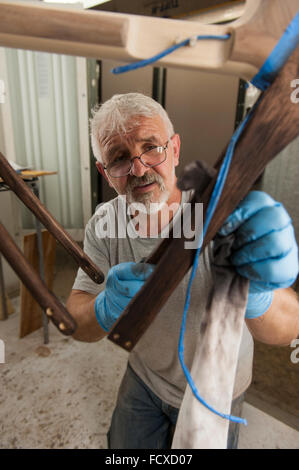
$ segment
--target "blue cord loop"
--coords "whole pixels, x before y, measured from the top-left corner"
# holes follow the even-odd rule
[[[150,58],[122,66],[116,67],[111,70],[112,73],[117,74],[126,72],[150,65],[155,62],[159,60],[169,54],[182,47],[189,45],[193,38],[188,38],[168,48],[154,56]],[[230,38],[230,33],[225,35],[200,35],[196,36],[196,40],[205,40],[209,39],[226,40]]]

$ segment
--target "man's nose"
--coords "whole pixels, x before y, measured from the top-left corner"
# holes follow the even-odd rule
[[[144,166],[140,160],[139,158],[134,158],[132,162],[131,173],[133,175],[139,177],[143,176],[149,169],[149,167]]]

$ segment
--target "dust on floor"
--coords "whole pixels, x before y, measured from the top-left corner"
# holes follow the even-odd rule
[[[14,313],[8,320],[0,322],[0,336],[5,344],[5,363],[0,365],[0,448],[29,448],[66,449],[70,448],[93,449],[107,449],[106,435],[120,382],[126,366],[127,353],[105,339],[96,343],[83,343],[61,335],[51,323],[49,327],[50,342],[47,346],[43,344],[42,328],[22,339],[18,339],[18,314]]]

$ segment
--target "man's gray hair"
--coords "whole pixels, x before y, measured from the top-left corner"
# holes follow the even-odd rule
[[[138,125],[138,117],[142,116],[147,117],[151,117],[160,116],[164,122],[169,138],[174,134],[174,128],[167,113],[161,105],[151,98],[140,93],[129,93],[125,94],[117,94],[99,106],[95,107],[92,112],[92,119],[90,120],[91,136],[91,143],[93,152],[96,159],[102,163],[102,157],[100,147],[100,143],[105,146],[105,140],[115,133],[124,134],[128,132],[136,125]]]

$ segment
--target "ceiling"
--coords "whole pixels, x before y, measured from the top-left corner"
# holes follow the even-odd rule
[[[178,18],[182,17],[202,15],[207,16],[211,15],[214,16],[217,11],[221,11],[226,12],[228,17],[226,21],[230,21],[240,16],[239,11],[244,8],[245,0],[161,0],[111,0],[104,3],[97,4],[91,7],[92,9],[116,12],[142,15],[149,16]]]

